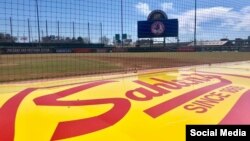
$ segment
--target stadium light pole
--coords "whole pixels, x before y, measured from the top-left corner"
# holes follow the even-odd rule
[[[103,44],[103,26],[101,22],[100,24],[100,28],[101,40],[101,44]]]
[[[90,23],[88,21],[88,44],[90,44],[90,37],[91,39],[90,34]]]
[[[13,30],[12,17],[10,17],[10,26],[11,36],[11,40],[13,43]]]
[[[75,22],[73,22],[73,38],[75,38]]]
[[[38,41],[40,44],[40,24],[39,13],[38,4],[38,0],[36,0],[36,9],[37,19],[38,33]]]
[[[60,36],[59,38],[60,34],[60,23],[61,22],[57,21],[57,29],[58,41],[60,40]]]
[[[46,37],[48,37],[48,23],[46,19]]]
[[[31,34],[30,25],[30,21],[28,17],[28,32],[29,40],[29,44],[31,41]]]
[[[195,0],[195,17],[194,30],[194,46],[196,49],[197,43],[197,0]]]
[[[123,41],[123,0],[121,0],[121,35],[122,33],[121,37],[121,41],[122,47],[124,46]]]

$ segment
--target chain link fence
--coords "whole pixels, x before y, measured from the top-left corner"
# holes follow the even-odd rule
[[[232,0],[225,1],[221,0],[212,1],[204,0],[192,0],[188,1],[180,0],[176,1],[172,0],[159,0],[155,1],[149,0],[81,0],[0,0],[0,82],[40,79],[59,78],[68,76],[91,75],[121,72],[135,72],[138,70],[186,66],[202,64],[249,60],[250,42],[250,2],[243,0],[236,1]],[[178,19],[178,35],[174,37],[144,38],[138,38],[138,21],[146,21],[151,12],[155,10],[160,10],[166,14],[168,19]],[[163,30],[171,30],[173,27],[166,26]],[[160,25],[155,27],[161,29]]]

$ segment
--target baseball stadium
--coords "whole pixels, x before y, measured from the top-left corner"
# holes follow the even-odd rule
[[[250,141],[250,1],[242,0],[218,0],[214,1],[202,0],[179,1],[171,0],[62,0],[0,0],[0,141],[164,141],[168,140],[172,141],[229,140]]]

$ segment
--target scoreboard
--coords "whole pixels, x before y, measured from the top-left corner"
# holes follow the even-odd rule
[[[168,37],[178,37],[178,31],[179,29],[178,24],[178,19],[168,19],[168,18],[165,12],[161,10],[155,10],[149,14],[147,21],[138,21],[138,38],[149,38]]]

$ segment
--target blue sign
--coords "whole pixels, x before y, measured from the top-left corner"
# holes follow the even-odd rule
[[[158,20],[152,21],[154,20],[146,21],[138,21],[138,38],[149,38],[166,37],[178,37],[178,31],[179,29],[178,24],[178,20],[176,19],[167,19],[165,20]]]

